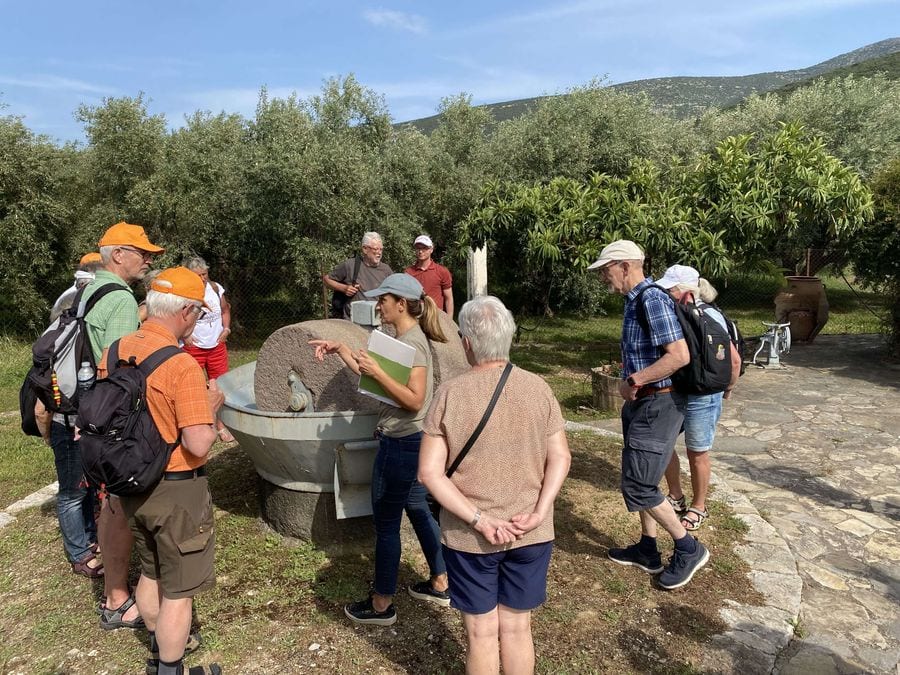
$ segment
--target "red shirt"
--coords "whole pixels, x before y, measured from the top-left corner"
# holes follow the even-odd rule
[[[423,270],[414,265],[408,267],[404,271],[418,280],[423,287],[425,293],[433,299],[440,310],[445,311],[445,305],[443,291],[452,287],[452,275],[448,269],[432,260],[428,268]]]

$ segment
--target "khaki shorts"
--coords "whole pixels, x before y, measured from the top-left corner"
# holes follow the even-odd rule
[[[143,575],[158,582],[164,597],[172,599],[191,597],[214,586],[215,581],[214,562],[215,542],[212,504],[206,476],[192,479],[175,481],[163,480],[148,494],[121,497],[121,502],[134,536]]]

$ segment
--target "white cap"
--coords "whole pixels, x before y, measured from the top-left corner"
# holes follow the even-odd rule
[[[616,240],[603,248],[598,259],[586,268],[590,270],[602,267],[611,262],[625,260],[644,260],[644,254],[640,247],[632,241],[628,240]]]
[[[429,248],[433,248],[433,243],[431,239],[428,235],[418,235],[414,241],[414,245],[419,244],[424,245]]]
[[[681,284],[696,286],[699,282],[700,275],[698,271],[692,267],[683,265],[676,264],[668,268],[662,277],[656,283],[664,288],[669,289]]]

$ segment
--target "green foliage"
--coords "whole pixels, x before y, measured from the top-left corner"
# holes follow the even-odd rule
[[[775,132],[757,139],[749,135],[730,137],[721,142],[713,154],[702,157],[695,170],[686,176],[681,192],[692,195],[699,221],[706,229],[720,233],[733,260],[754,265],[761,261],[787,257],[789,252],[805,248],[843,247],[849,244],[862,225],[873,217],[871,194],[863,184],[858,174],[827,152],[823,141],[817,137],[810,137],[800,124],[785,124]]]
[[[854,268],[858,276],[871,287],[882,289],[890,300],[890,314],[886,321],[895,354],[900,355],[900,157],[897,157],[872,179],[872,187],[875,202],[874,217],[869,227],[863,229],[853,244],[852,253]]]
[[[723,140],[713,155],[702,156],[693,170],[676,164],[667,176],[648,160],[635,160],[623,178],[594,173],[587,182],[559,177],[544,183],[490,183],[485,189],[480,200],[464,222],[460,241],[477,246],[491,241],[494,267],[506,292],[518,287],[517,301],[546,312],[559,301],[564,308],[567,295],[555,293],[570,276],[585,269],[605,243],[622,238],[634,240],[646,250],[649,271],[677,262],[694,266],[707,276],[721,276],[737,263],[758,267],[771,257],[798,248],[848,243],[872,214],[871,196],[856,174],[826,152],[820,138],[808,139],[800,125],[783,125],[778,132],[758,140],[748,135]]]
[[[900,136],[896,133],[900,125],[900,81],[879,74],[871,77],[862,78],[851,75],[842,78],[817,80],[786,95],[770,94],[762,96],[753,95],[736,108],[723,111],[710,110],[698,122],[698,130],[701,136],[715,143],[729,136],[740,134],[766,135],[776,132],[783,123],[801,123],[810,134],[820,136],[828,152],[865,175],[870,174],[886,161],[900,153]]]
[[[55,147],[46,139],[34,136],[18,118],[0,117],[0,249],[4,261],[0,268],[0,313],[16,333],[33,333],[44,326],[49,308],[45,291],[46,282],[60,279],[58,261],[69,261],[65,240],[65,231],[70,219],[68,207],[61,197],[61,177],[67,151]]]
[[[672,155],[688,155],[698,143],[687,125],[653,111],[649,100],[643,96],[632,96],[601,85],[601,81],[594,81],[583,87],[571,89],[566,96],[541,98],[533,110],[519,118],[499,124],[490,140],[485,160],[488,174],[498,179],[517,181],[545,180],[558,176],[583,179],[595,173],[626,174],[634,158],[644,158],[662,164]]]

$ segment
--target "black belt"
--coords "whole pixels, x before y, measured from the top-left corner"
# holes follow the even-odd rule
[[[163,478],[165,480],[175,481],[192,479],[206,476],[207,474],[206,466],[205,465],[193,470],[177,471],[165,472]]]

